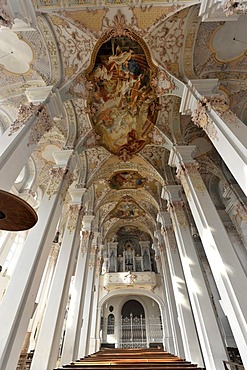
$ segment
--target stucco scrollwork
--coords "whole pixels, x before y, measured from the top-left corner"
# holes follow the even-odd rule
[[[192,120],[195,125],[203,129],[212,140],[218,139],[217,138],[217,131],[214,124],[212,120],[208,115],[207,113],[208,111],[211,107],[209,102],[206,98],[202,98],[202,99],[198,101],[197,108],[193,111],[192,116]]]
[[[198,101],[197,107],[192,114],[192,120],[196,126],[201,127],[208,135],[212,140],[217,139],[217,131],[215,127],[214,123],[208,114],[212,109],[223,119],[239,128],[239,124],[237,116],[230,110],[228,102],[226,100],[225,96],[221,95],[213,95],[209,98],[204,97]]]
[[[56,194],[59,190],[60,185],[61,185],[60,192],[60,202],[64,202],[69,186],[72,184],[74,178],[73,173],[70,172],[68,168],[62,167],[52,167],[54,168],[50,169],[49,173],[51,177],[49,185],[47,191],[48,199],[51,199],[52,196]]]
[[[222,6],[225,13],[227,17],[236,14],[246,14],[247,11],[246,4],[242,2],[244,1],[238,0],[225,0]]]
[[[180,167],[177,171],[177,177],[181,182],[182,184],[187,198],[190,199],[191,193],[190,188],[188,182],[188,177],[194,189],[201,193],[203,193],[206,189],[205,185],[200,174],[199,169],[199,164],[196,162],[190,162],[192,163],[187,163]]]
[[[53,167],[55,168],[51,168],[49,172],[50,178],[50,182],[47,191],[48,199],[52,199],[50,198],[57,193],[59,185],[61,182],[66,170],[64,167]]]
[[[133,34],[132,32],[127,25],[126,22],[125,16],[119,11],[118,12],[114,17],[113,22],[113,26],[108,29],[107,31],[108,39],[113,38],[124,36],[128,37],[131,39],[133,39]]]
[[[157,95],[159,97],[165,94],[171,93],[176,87],[176,86],[173,80],[169,74],[165,71],[161,69],[159,69],[157,75],[152,79],[151,84],[154,88]]]
[[[2,26],[12,28],[13,23],[14,23],[12,18],[10,14],[9,15],[9,10],[7,4],[7,0],[0,0],[0,26]]]
[[[62,70],[60,56],[58,46],[52,30],[50,25],[47,19],[43,16],[38,16],[37,19],[39,29],[41,32],[46,44],[47,49],[49,53],[50,75],[50,84],[55,84],[53,85],[60,83],[62,78]]]
[[[18,110],[17,118],[10,127],[9,136],[10,136],[19,130],[27,121],[32,116],[37,116],[41,113],[44,106],[42,104],[36,105],[35,105],[31,103],[28,105],[21,105]]]
[[[72,233],[73,230],[75,230],[77,222],[79,216],[79,212],[81,208],[81,205],[79,204],[71,204],[69,207],[69,218],[67,226],[69,233]]]
[[[186,228],[188,225],[188,224],[183,207],[184,206],[184,202],[180,200],[178,201],[174,201],[171,203],[169,203],[167,209],[171,216],[172,222],[173,220],[173,225],[176,225],[177,222],[182,228]]]
[[[29,137],[28,146],[35,144],[37,144],[45,133],[49,132],[53,125],[53,120],[50,115],[46,106],[43,106],[41,111],[38,112],[38,119],[32,127],[31,132]]]

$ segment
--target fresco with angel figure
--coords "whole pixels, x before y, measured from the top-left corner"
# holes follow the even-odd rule
[[[156,120],[158,101],[155,89],[152,84],[156,77],[157,73],[156,67],[147,61],[147,57],[142,48],[137,41],[124,37],[119,37],[110,40],[102,44],[96,56],[94,66],[88,78],[92,86],[88,100],[89,114],[97,135],[100,144],[123,160],[128,160],[150,142],[151,132]]]

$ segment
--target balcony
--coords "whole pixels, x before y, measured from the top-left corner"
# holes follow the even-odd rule
[[[117,289],[131,288],[140,289],[144,289],[153,290],[157,284],[159,275],[154,272],[149,271],[147,272],[134,272],[130,272],[107,273],[103,274],[103,287],[109,291]]]

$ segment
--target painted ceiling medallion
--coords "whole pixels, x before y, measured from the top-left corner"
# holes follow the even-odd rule
[[[126,161],[141,150],[145,145],[149,143],[152,136],[151,132],[155,124],[157,115],[158,100],[155,87],[157,74],[157,69],[152,63],[148,49],[142,40],[135,34],[125,26],[124,17],[118,14],[119,18],[115,18],[115,29],[111,28],[96,46],[90,67],[86,72],[86,76],[93,87],[89,92],[87,103],[89,115],[99,140],[99,144],[103,146],[113,154],[117,155],[120,159]],[[118,28],[117,24],[118,20],[121,24]]]
[[[109,218],[113,218],[128,219],[134,219],[144,214],[146,212],[140,207],[139,207],[132,197],[129,196],[125,196],[113,209],[109,214]]]
[[[123,172],[118,172],[113,175],[109,180],[108,182],[111,189],[121,190],[122,189],[134,189],[138,188],[143,187],[146,181],[146,179],[141,176],[138,172],[132,171],[121,171]]]

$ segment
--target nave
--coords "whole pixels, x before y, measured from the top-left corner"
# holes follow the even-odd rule
[[[157,348],[139,349],[109,349],[103,348],[103,349],[93,354],[58,368],[57,370],[65,369],[70,370],[76,369],[79,370],[88,370],[92,369],[97,370],[121,370],[125,369],[142,370],[147,370],[145,369],[154,370],[158,369],[171,370],[203,370],[202,368],[198,368],[197,365],[191,363],[169,353]]]

